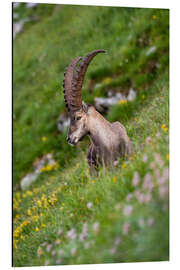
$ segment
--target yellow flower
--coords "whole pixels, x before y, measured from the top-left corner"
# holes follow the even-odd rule
[[[117,177],[115,175],[112,179],[113,183],[116,183],[117,179]]]
[[[46,227],[46,224],[42,224],[41,227],[44,228]]]
[[[166,160],[170,161],[169,160],[169,154],[166,155]]]
[[[40,208],[42,205],[41,201],[39,200],[38,199],[37,204]]]
[[[20,239],[24,240],[25,238],[26,237],[22,235],[21,234]]]
[[[35,231],[38,232],[39,230],[38,226],[37,228],[36,226]]]
[[[31,196],[33,195],[33,192],[28,190],[26,191],[26,195]]]
[[[120,105],[125,104],[127,103],[127,100],[123,99],[125,100],[120,100],[119,104],[122,104]]]
[[[32,220],[34,221],[38,221],[39,217],[40,216],[34,215],[36,216],[32,216]]]
[[[152,18],[154,20],[157,18],[156,15],[153,15]]]
[[[110,83],[112,79],[109,77],[108,77],[104,79],[103,82],[103,83],[108,84]]]
[[[13,240],[13,246],[16,250],[17,248],[17,246],[18,240]]]
[[[41,139],[44,143],[47,139],[44,135]]]
[[[29,222],[25,220],[22,224],[24,225],[22,226],[27,226],[27,225]]]
[[[32,215],[32,213],[31,209],[28,209],[27,211],[27,215],[30,216]]]
[[[123,163],[122,166],[122,168],[126,168],[127,164],[126,166],[126,163]]]
[[[168,130],[168,129],[164,123],[161,127],[165,132]]]
[[[141,97],[143,100],[145,97],[144,93]]]

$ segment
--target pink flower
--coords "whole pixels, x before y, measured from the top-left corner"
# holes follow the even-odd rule
[[[154,155],[156,163],[157,163],[162,167],[164,163],[162,159],[161,158],[160,154],[159,153],[155,153]]]
[[[119,237],[117,237],[114,242],[114,243],[116,246],[120,244],[121,242],[121,238]]]
[[[143,156],[143,162],[145,162],[146,163],[148,159],[147,155],[145,153]]]
[[[71,249],[71,254],[74,255],[75,255],[76,251],[76,248],[75,247]]]
[[[61,228],[58,230],[58,235],[60,236],[62,233],[63,232]]]
[[[123,214],[126,216],[130,216],[133,210],[133,206],[131,205],[126,205],[123,210]]]
[[[71,239],[72,240],[76,238],[76,235],[74,227],[72,230],[71,228],[71,230],[67,232],[67,237]]]
[[[84,241],[87,236],[88,228],[87,227],[87,223],[84,223],[82,233],[80,235],[80,240],[81,242]]]
[[[156,135],[159,139],[161,136],[160,132],[159,131],[157,134],[156,132]]]
[[[133,186],[137,186],[138,185],[140,180],[139,173],[135,171],[134,174],[133,178],[132,183]]]
[[[112,254],[112,255],[116,253],[116,247],[114,247],[110,249],[110,254]]]
[[[168,185],[163,185],[159,187],[159,191],[160,195],[161,198],[165,198],[168,197],[169,191]]]
[[[93,224],[93,229],[96,234],[99,230],[99,224],[100,223],[96,222]]]
[[[129,234],[128,233],[130,228],[130,224],[128,223],[124,223],[123,226],[122,233],[125,235]]]
[[[152,217],[150,218],[149,219],[148,217],[147,224],[150,228],[154,223],[154,218]]]
[[[154,186],[154,184],[152,180],[152,177],[148,172],[145,176],[143,186],[143,188],[151,192]]]
[[[143,199],[144,203],[149,203],[150,202],[152,197],[150,193],[146,193],[148,194],[144,194],[144,198]]]
[[[131,193],[129,193],[126,197],[126,199],[127,203],[129,201],[133,198],[133,194]]]

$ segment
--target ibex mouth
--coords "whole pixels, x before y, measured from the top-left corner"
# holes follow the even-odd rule
[[[76,138],[72,141],[69,139],[67,140],[69,145],[74,146],[78,143],[79,139],[78,141],[78,138]]]

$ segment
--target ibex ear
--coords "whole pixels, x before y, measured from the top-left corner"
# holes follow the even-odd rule
[[[85,113],[88,113],[88,106],[83,100],[82,102],[82,108]]]

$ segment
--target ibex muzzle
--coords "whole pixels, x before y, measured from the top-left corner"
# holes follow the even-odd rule
[[[97,50],[87,54],[84,58],[78,57],[72,60],[67,69],[64,75],[63,87],[64,89],[64,98],[65,102],[70,118],[70,126],[68,132],[67,139],[68,143],[72,145],[76,145],[84,136],[89,135],[91,141],[91,145],[88,151],[87,157],[90,167],[96,168],[100,163],[101,166],[103,162],[107,165],[116,163],[118,156],[124,157],[132,153],[132,145],[130,140],[123,125],[119,122],[111,123],[106,120],[93,106],[89,105],[82,101],[82,95],[81,95],[83,80],[89,64],[95,55],[99,53],[105,53],[105,50]]]

